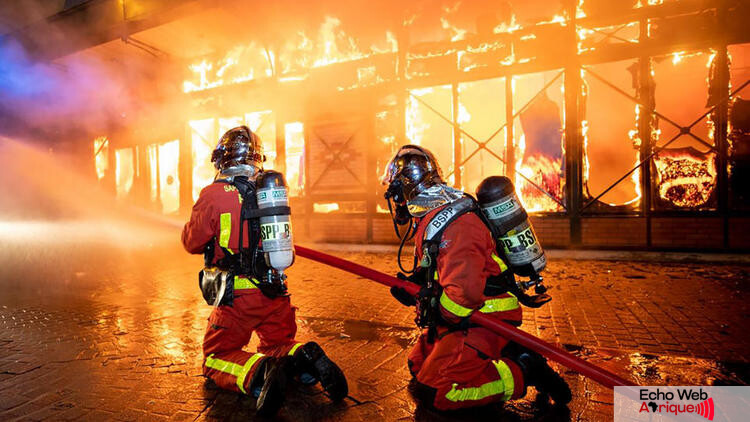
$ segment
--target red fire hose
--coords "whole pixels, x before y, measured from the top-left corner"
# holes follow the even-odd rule
[[[506,338],[535,351],[589,378],[606,387],[612,389],[616,386],[631,386],[635,384],[585,361],[523,331],[505,323],[493,320],[482,314],[476,312],[471,315],[470,320]],[[295,245],[295,250],[297,255],[346,271],[391,287],[396,286],[402,288],[412,295],[416,295],[420,288],[416,285],[350,261],[307,248]]]

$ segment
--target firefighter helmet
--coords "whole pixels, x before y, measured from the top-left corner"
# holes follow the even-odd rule
[[[229,130],[222,136],[212,154],[211,160],[217,170],[223,172],[229,168],[249,165],[262,170],[262,164],[266,159],[262,152],[262,147],[260,138],[247,127],[243,125]]]
[[[388,187],[386,198],[393,198],[395,203],[403,203],[411,200],[426,189],[438,184],[444,184],[441,170],[436,160],[431,152],[424,148],[416,145],[405,145],[400,149],[386,166],[381,182]]]

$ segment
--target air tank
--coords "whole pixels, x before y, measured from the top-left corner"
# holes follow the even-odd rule
[[[491,176],[482,181],[478,187],[476,193],[478,202],[482,211],[491,223],[498,248],[504,252],[512,271],[519,276],[535,277],[546,267],[546,257],[526,213],[515,192],[515,187],[509,178],[504,176]]]
[[[267,265],[281,273],[293,264],[294,256],[287,185],[282,174],[276,171],[268,170],[260,174],[256,180],[258,209],[270,211],[270,215],[263,216],[259,218],[262,246],[265,260]]]

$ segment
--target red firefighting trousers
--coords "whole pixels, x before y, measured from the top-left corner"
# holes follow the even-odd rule
[[[465,408],[518,398],[524,396],[525,390],[521,369],[516,363],[501,356],[501,350],[509,343],[506,339],[482,327],[476,327],[461,331],[451,331],[444,327],[439,327],[437,336],[432,343],[428,342],[427,330],[423,332],[409,356],[409,369],[419,383],[432,389],[434,393],[434,402],[430,403],[438,410],[448,410]],[[498,312],[490,314],[493,318],[503,319],[510,313],[520,315],[520,309],[512,312]]]
[[[236,290],[232,306],[223,305],[215,308],[209,317],[203,344],[204,359],[203,370],[205,375],[210,378],[220,387],[224,389],[250,394],[249,386],[255,372],[268,357],[281,357],[287,355],[293,355],[301,344],[294,340],[297,328],[295,317],[296,308],[291,305],[289,297],[268,298],[257,289],[250,288]],[[260,341],[257,354],[241,350],[247,345],[253,332],[257,333]]]

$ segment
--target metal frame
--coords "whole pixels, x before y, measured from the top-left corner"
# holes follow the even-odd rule
[[[454,185],[461,186],[460,169],[472,158],[478,153],[483,150],[507,167],[507,172],[521,177],[533,187],[550,198],[564,209],[568,209],[563,201],[537,184],[517,170],[513,164],[487,147],[488,143],[493,139],[504,129],[510,126],[519,115],[524,111],[542,94],[563,75],[562,71],[553,78],[526,103],[516,112],[511,114],[511,120],[504,123],[484,141],[480,141],[463,129],[457,121],[457,112],[459,99],[457,84],[453,84],[452,95],[453,111],[451,119],[447,117],[420,97],[409,92],[410,96],[453,127],[454,153],[453,170],[445,175],[446,179],[452,175],[456,175]],[[473,152],[463,159],[460,154],[460,142],[461,134],[472,141],[478,146]],[[506,102],[512,102],[512,91],[506,91]],[[516,150],[512,145],[505,148]]]

